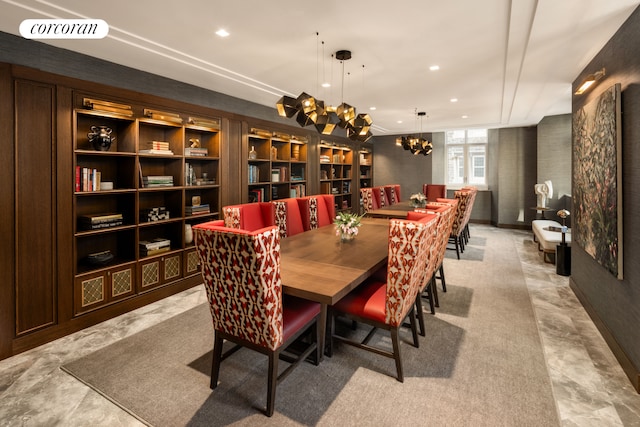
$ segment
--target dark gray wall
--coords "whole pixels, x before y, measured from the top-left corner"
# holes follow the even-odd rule
[[[374,176],[373,185],[376,186],[388,184],[400,184],[402,200],[406,200],[411,194],[421,192],[423,183],[432,183],[432,162],[433,156],[414,155],[395,144],[396,136],[381,136],[373,138],[374,156]],[[443,151],[442,145],[434,145],[434,153],[437,151]],[[430,133],[424,133],[423,137],[430,140],[432,136]]]
[[[616,83],[620,83],[622,88],[622,155],[623,193],[623,265],[624,280],[618,280],[601,266],[581,248],[574,244],[572,248],[572,269],[571,284],[601,328],[604,336],[610,335],[615,342],[609,341],[615,353],[617,345],[633,366],[626,366],[625,370],[636,386],[640,357],[640,265],[638,261],[640,254],[640,186],[640,9],[636,9],[627,21],[574,81],[574,89],[589,74],[606,67],[606,76],[591,90],[581,96],[573,96],[572,108],[574,112]],[[579,228],[580,224],[573,222],[573,229]],[[629,374],[632,368],[637,374]],[[624,368],[626,363],[620,360]]]
[[[566,208],[570,210],[571,184],[571,123],[572,117],[570,113],[565,115],[547,116],[537,125],[537,178],[536,183],[542,183],[550,179],[553,185],[553,197],[548,202],[548,207],[557,210]],[[551,216],[556,219],[555,212]]]

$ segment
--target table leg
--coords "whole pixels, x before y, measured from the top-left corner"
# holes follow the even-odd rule
[[[326,343],[327,321],[327,304],[321,304],[321,308],[320,315],[318,320],[319,336],[320,341],[318,345],[321,350],[320,355],[320,361],[322,361],[324,357],[326,348]]]

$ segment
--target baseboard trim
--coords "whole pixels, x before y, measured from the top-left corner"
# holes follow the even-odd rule
[[[499,228],[511,229],[526,230],[532,230],[532,228],[531,224],[501,224],[493,223],[493,225]]]
[[[602,336],[616,358],[635,389],[640,394],[640,372],[626,354],[624,350],[618,343],[611,332],[597,314],[595,310],[584,294],[575,283],[571,277],[569,283],[574,293],[583,306]]]

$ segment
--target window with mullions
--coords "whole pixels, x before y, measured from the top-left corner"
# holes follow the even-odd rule
[[[454,130],[445,132],[446,157],[445,161],[446,181],[447,186],[453,189],[462,187],[466,185],[486,186],[488,133],[487,129],[470,129],[468,130]]]

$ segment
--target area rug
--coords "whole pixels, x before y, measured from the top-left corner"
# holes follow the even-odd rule
[[[417,425],[478,426],[558,426],[559,422],[533,311],[513,240],[509,235],[491,227],[477,227],[472,230],[472,238],[460,260],[450,256],[444,259],[448,292],[439,291],[440,305],[435,315],[426,314],[427,336],[421,339],[419,349],[410,345],[410,332],[405,330],[401,346],[405,377],[404,384],[396,380],[393,360],[337,343],[333,356],[317,366],[307,363],[300,364],[277,388],[276,413],[269,419],[261,413],[266,403],[266,357],[244,348],[223,362],[218,389],[208,389],[213,337],[210,313],[206,305],[200,305],[66,365],[62,368],[146,424],[154,426],[209,426],[228,425],[293,426],[308,425],[331,426],[413,426]],[[378,344],[389,344],[389,339],[380,331],[375,338]]]

